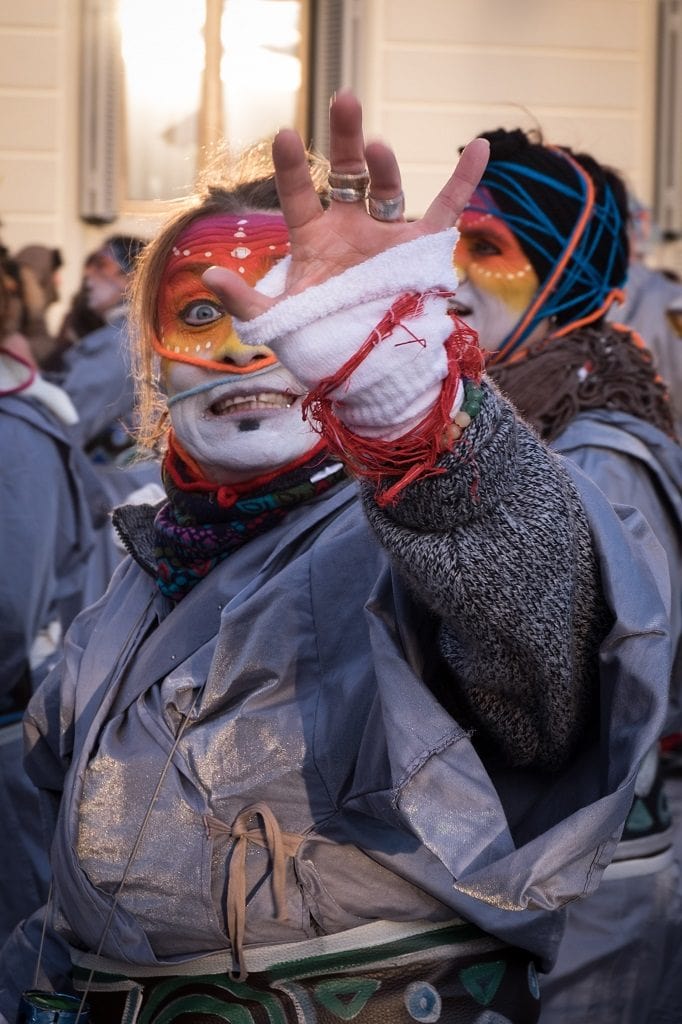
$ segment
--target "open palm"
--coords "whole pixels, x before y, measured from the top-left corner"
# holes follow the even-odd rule
[[[239,276],[221,268],[212,268],[204,274],[204,281],[217,294],[228,311],[243,320],[249,320],[264,312],[275,302],[317,284],[398,244],[454,225],[483,174],[488,158],[488,142],[476,138],[465,148],[453,173],[421,219],[408,223],[379,221],[370,216],[364,202],[346,203],[334,202],[324,211],[311,179],[304,146],[297,132],[282,129],[273,141],[273,158],[281,207],[289,229],[291,248],[291,259],[285,291],[278,299],[269,298],[249,287]],[[371,194],[377,199],[391,199],[401,192],[401,179],[397,160],[391,148],[380,141],[364,145],[361,104],[352,93],[345,91],[336,96],[330,105],[330,164],[336,174],[360,173],[366,166],[369,173]]]

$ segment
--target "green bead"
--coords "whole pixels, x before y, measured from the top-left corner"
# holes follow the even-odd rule
[[[472,419],[476,417],[480,411],[481,405],[479,401],[472,401],[465,401],[462,406],[463,411],[467,412]]]

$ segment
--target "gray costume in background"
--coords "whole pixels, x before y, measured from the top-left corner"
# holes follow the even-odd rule
[[[679,866],[673,859],[671,819],[656,776],[657,755],[654,750],[643,766],[637,788],[637,800],[623,838],[596,894],[569,907],[567,925],[555,969],[542,983],[542,1024],[567,1024],[597,1020],[614,1024],[662,1024],[679,1020],[682,970],[680,939],[682,932],[682,896],[679,889]],[[682,449],[663,433],[638,418],[615,411],[581,412],[552,445],[579,465],[613,502],[639,509],[664,547],[668,564],[667,575],[672,633],[677,653],[671,683],[671,701],[662,735],[682,730]]]
[[[78,411],[79,420],[74,429],[74,436],[88,454],[97,477],[104,512],[107,516],[114,507],[127,501],[132,492],[149,484],[161,489],[160,461],[150,458],[135,462],[128,459],[132,449],[132,440],[129,432],[134,426],[135,394],[127,327],[127,306],[120,306],[107,315],[107,324],[84,337],[67,351],[64,358],[65,370],[59,381]],[[115,543],[113,533],[108,525],[100,536],[90,562],[85,594],[85,605],[96,601],[105,590],[123,552]]]
[[[49,871],[36,794],[22,767],[22,733],[19,718],[31,694],[56,659],[61,635],[83,606],[86,571],[95,541],[95,528],[105,522],[94,518],[95,496],[88,486],[96,487],[86,458],[70,439],[68,429],[38,401],[20,395],[0,397],[0,445],[2,464],[0,507],[1,550],[0,597],[0,817],[2,824],[0,867],[0,936],[3,940],[18,920],[44,902]]]
[[[70,397],[78,413],[79,419],[75,434],[85,449],[96,447],[99,439],[107,443],[111,435],[123,446],[129,429],[133,426],[135,399],[127,325],[127,306],[121,306],[107,315],[107,324],[84,337],[66,352],[64,358],[65,370],[58,381]]]
[[[659,576],[665,578],[664,554],[638,512],[617,512],[581,472],[549,451],[490,390],[463,447],[442,460],[448,472],[411,485],[394,507],[382,512],[364,487],[365,516],[354,483],[291,510],[282,523],[233,552],[172,609],[156,587],[151,506],[120,511],[118,523],[134,556],[120,566],[105,598],[75,620],[63,660],[32,702],[27,722],[31,776],[53,798],[55,930],[73,946],[75,960],[100,947],[102,969],[158,971],[211,963],[230,970],[237,936],[226,925],[223,904],[235,842],[230,827],[253,803],[266,803],[288,839],[285,917],[274,915],[268,850],[251,843],[246,861],[245,960],[250,969],[277,944],[315,941],[374,922],[435,922],[461,917],[551,966],[562,931],[561,905],[594,889],[617,844],[641,760],[658,736],[665,715],[671,644]],[[2,953],[0,1010],[11,1019],[20,989],[32,981],[41,914],[14,933]],[[48,942],[40,982],[62,984],[68,969],[59,946]],[[140,843],[120,886],[136,838]]]
[[[660,373],[669,387],[677,435],[682,438],[682,336],[674,329],[666,311],[675,308],[682,317],[682,283],[673,281],[657,270],[652,269],[639,262],[633,262],[629,265],[624,304],[612,306],[607,319],[632,327],[643,339],[654,355]]]

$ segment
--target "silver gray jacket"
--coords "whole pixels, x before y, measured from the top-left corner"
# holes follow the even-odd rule
[[[122,563],[102,601],[78,617],[67,638],[64,662],[34,697],[27,720],[28,764],[35,782],[55,798],[53,862],[57,930],[72,946],[150,970],[230,948],[225,909],[235,848],[245,830],[244,809],[266,803],[286,842],[285,914],[276,917],[269,850],[252,822],[246,860],[245,950],[342,931],[373,920],[434,921],[460,915],[503,941],[529,949],[549,966],[561,935],[563,904],[593,890],[617,843],[630,804],[637,767],[663,724],[670,665],[669,624],[655,575],[663,554],[642,517],[631,510],[620,515],[581,472],[549,451],[493,392],[471,429],[471,447],[445,461],[446,473],[414,486],[397,507],[381,512],[364,493],[372,527],[351,484],[290,512],[282,524],[233,553],[171,611],[151,575],[148,531],[137,509],[127,528],[137,558]],[[1,1010],[10,1005],[36,926],[30,922],[3,951]],[[559,737],[561,709],[581,724],[560,734],[564,754],[552,771],[542,765],[554,730]],[[517,763],[505,723],[514,711],[514,686],[522,697],[523,748]],[[590,630],[573,628],[590,607],[601,631],[594,650],[584,650]],[[466,727],[454,715],[460,703]]]
[[[682,447],[644,420],[626,413],[609,410],[595,410],[579,414],[553,443],[553,447],[576,463],[600,488],[611,502],[638,509],[645,517],[662,547],[667,560],[667,571],[658,575],[670,608],[671,633],[674,655],[669,707],[663,734],[682,731]]]

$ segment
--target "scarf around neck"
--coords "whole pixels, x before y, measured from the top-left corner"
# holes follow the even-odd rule
[[[180,600],[217,565],[242,545],[279,524],[291,509],[322,494],[346,478],[345,468],[328,454],[323,442],[299,460],[276,472],[236,485],[221,485],[202,479],[196,466],[171,435],[161,472],[169,501],[157,513],[154,524],[154,551],[157,567],[157,585],[164,595],[175,602]]]

